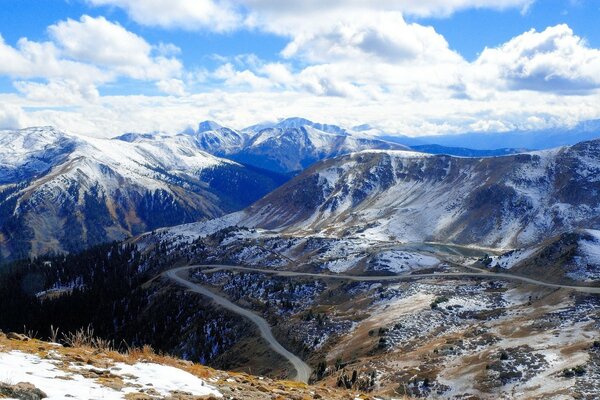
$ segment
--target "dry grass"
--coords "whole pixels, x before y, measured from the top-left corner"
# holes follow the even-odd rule
[[[202,379],[207,380],[220,389],[230,388],[238,395],[245,399],[257,399],[272,398],[270,394],[274,391],[285,393],[294,393],[294,398],[312,399],[314,393],[319,393],[322,399],[337,400],[358,398],[363,399],[373,399],[372,395],[346,391],[322,385],[307,385],[303,383],[291,381],[279,381],[266,378],[261,378],[243,373],[228,372],[218,371],[208,367],[179,359],[166,355],[158,354],[149,346],[144,346],[140,348],[129,348],[125,351],[119,352],[112,347],[112,343],[93,337],[93,330],[87,328],[70,335],[65,335],[69,342],[68,347],[61,346],[36,339],[32,339],[25,341],[7,339],[5,335],[0,334],[0,352],[11,351],[15,350],[37,355],[43,358],[55,357],[58,352],[64,369],[68,372],[73,364],[84,364],[92,366],[97,369],[107,369],[119,362],[130,364],[141,362],[150,362],[178,368]],[[96,377],[89,375],[99,383],[109,387],[119,388],[123,381],[110,376]],[[148,399],[147,395],[140,393],[133,393],[127,398],[136,399]],[[86,370],[76,369],[79,375]],[[279,398],[284,399],[290,398],[284,395]]]
[[[114,342],[100,338],[94,335],[93,327],[89,326],[86,328],[82,328],[74,332],[66,333],[62,333],[62,342],[69,347],[77,347],[90,348],[102,351],[109,351],[114,350]],[[58,334],[58,327],[56,331]]]

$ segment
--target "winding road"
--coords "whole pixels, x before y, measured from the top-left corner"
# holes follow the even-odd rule
[[[275,338],[267,321],[263,318],[251,311],[238,306],[227,299],[212,292],[208,289],[195,283],[189,281],[180,275],[183,272],[197,267],[191,266],[173,269],[165,272],[165,276],[192,291],[210,298],[218,305],[222,307],[246,318],[257,326],[262,336],[273,350],[288,360],[296,371],[295,380],[307,383],[310,377],[312,371],[309,365],[295,355],[284,348]]]
[[[455,272],[437,273],[372,276],[351,275],[337,274],[312,273],[266,269],[247,267],[228,265],[197,265],[184,267],[182,269],[207,268],[214,270],[236,270],[262,273],[287,277],[310,277],[322,279],[337,279],[363,282],[404,281],[408,281],[416,279],[433,278],[458,278],[462,277],[495,280],[505,280],[521,282],[544,287],[559,289],[567,289],[590,294],[600,294],[600,287],[580,286],[574,286],[550,283],[522,276],[505,273],[485,272]]]
[[[284,348],[275,338],[267,321],[256,313],[243,308],[202,286],[188,280],[182,276],[183,272],[191,269],[204,268],[209,268],[213,271],[224,270],[235,270],[268,274],[287,277],[307,277],[323,279],[333,279],[370,282],[395,281],[407,281],[426,278],[457,278],[461,277],[496,280],[510,280],[549,288],[574,290],[583,293],[600,294],[600,287],[574,286],[549,283],[521,276],[504,273],[480,272],[458,272],[376,276],[360,276],[354,275],[311,273],[265,269],[228,265],[195,265],[176,268],[166,271],[163,275],[192,291],[210,298],[218,305],[246,318],[257,326],[261,335],[272,349],[290,362],[296,371],[295,380],[304,382],[308,382],[312,370],[304,361]]]

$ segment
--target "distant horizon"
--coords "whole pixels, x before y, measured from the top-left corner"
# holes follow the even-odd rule
[[[411,147],[426,146],[440,146],[448,149],[453,148],[479,151],[500,150],[538,151],[573,145],[586,141],[600,139],[600,120],[589,120],[578,123],[575,127],[524,131],[490,132],[463,132],[448,134],[434,134],[418,136],[411,136],[380,131],[363,136],[400,144]],[[269,122],[264,121],[241,128],[232,127],[213,120],[205,120],[179,131],[137,131],[114,133],[99,138],[106,139],[118,139],[127,135],[161,135],[170,136],[196,134],[213,130],[211,129],[200,131],[200,126],[206,124],[214,124],[222,128],[233,130],[240,133],[246,132],[252,135],[270,127],[275,127],[287,121],[304,121],[308,124],[313,124],[318,131],[318,125],[341,130],[341,133],[331,132],[323,132],[329,134],[340,134],[344,132],[354,136],[361,137],[362,130],[353,130],[357,128],[367,128],[361,125],[350,128],[334,124],[328,124],[299,117],[288,117]],[[93,138],[97,136],[63,130],[54,126],[48,125],[46,126],[33,126],[21,128],[17,130],[39,129],[48,128],[72,135]],[[598,124],[598,129],[576,128],[587,124]]]

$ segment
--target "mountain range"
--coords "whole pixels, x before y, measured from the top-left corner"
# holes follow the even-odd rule
[[[345,238],[351,237],[398,242],[439,242],[494,248],[500,250],[532,245],[561,232],[600,226],[600,139],[558,149],[490,158],[466,158],[401,151],[385,151],[369,150],[322,161],[309,168],[232,219],[234,224],[272,230],[297,236],[312,235]]]
[[[99,139],[62,132],[50,127],[0,132],[0,253],[5,260],[53,252],[72,252],[99,243],[120,239],[158,228],[217,218],[253,205],[245,211],[248,221],[257,226],[283,230],[342,235],[373,235],[395,240],[412,241],[439,240],[508,248],[534,242],[539,235],[557,228],[579,227],[596,208],[594,180],[589,178],[597,171],[593,142],[559,150],[522,154],[524,148],[503,148],[483,150],[437,145],[404,145],[378,136],[366,127],[349,129],[313,122],[300,118],[290,118],[274,123],[264,123],[236,131],[208,120],[179,134],[149,133],[127,133],[111,139]],[[295,179],[275,190],[297,174]]]
[[[195,136],[201,149],[210,153],[250,165],[280,173],[295,173],[301,171],[317,161],[367,149],[409,149],[406,146],[388,141],[364,136],[357,133],[348,131],[338,126],[315,123],[301,118],[289,118],[274,124],[265,124],[253,126],[239,131],[224,127],[214,122],[208,121],[200,123],[197,130],[188,130],[185,132]]]
[[[0,251],[4,259],[55,252],[74,251],[99,243],[120,239],[156,228],[218,217],[249,205],[285,181],[285,177],[213,156],[199,149],[192,136],[132,135],[118,139],[97,139],[69,134],[50,128],[32,128],[18,131],[0,131]]]

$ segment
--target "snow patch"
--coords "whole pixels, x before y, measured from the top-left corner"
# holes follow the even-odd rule
[[[127,394],[139,392],[145,389],[152,389],[156,391],[162,396],[169,396],[171,392],[177,391],[189,393],[194,396],[209,396],[222,397],[219,391],[208,385],[202,380],[182,370],[173,367],[150,363],[137,363],[133,365],[118,363],[109,369],[111,373],[122,378],[125,385],[124,389],[118,390],[101,385],[94,380],[77,373],[64,371],[59,368],[61,361],[43,359],[36,355],[28,354],[18,351],[12,351],[7,353],[0,353],[0,381],[9,384],[30,383],[47,394],[49,400],[61,400],[66,398],[83,399],[96,399],[117,400],[126,399]],[[71,364],[69,368],[77,370],[77,367]]]

